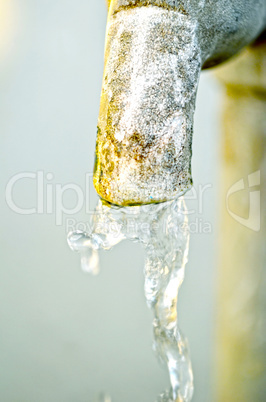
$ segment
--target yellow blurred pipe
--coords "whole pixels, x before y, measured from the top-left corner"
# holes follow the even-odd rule
[[[265,386],[266,382],[265,365],[266,350],[265,343],[265,307],[266,301],[265,290],[265,268],[266,264],[265,251],[266,227],[265,211],[266,199],[266,162],[265,158],[266,122],[265,116],[266,106],[266,43],[246,49],[238,58],[218,69],[216,74],[226,87],[226,97],[224,103],[222,161],[222,194],[220,200],[228,200],[228,205],[223,204],[221,214],[221,236],[219,244],[219,287],[217,319],[217,345],[216,402],[262,402],[266,400]]]

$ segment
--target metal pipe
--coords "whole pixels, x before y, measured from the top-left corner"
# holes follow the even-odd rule
[[[122,205],[135,205],[162,202],[173,199],[188,190],[192,186],[191,167],[193,120],[198,82],[201,69],[210,67],[224,61],[258,36],[265,26],[266,14],[265,0],[185,0],[181,1],[169,0],[110,0],[109,5],[105,54],[105,64],[98,127],[94,176],[94,185],[101,198],[113,204]]]

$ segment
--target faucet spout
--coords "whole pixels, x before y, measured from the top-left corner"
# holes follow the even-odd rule
[[[98,127],[94,176],[94,185],[101,198],[113,204],[124,206],[163,202],[173,199],[187,191],[192,186],[191,167],[193,120],[198,82],[201,69],[216,64],[229,56],[258,33],[259,27],[247,30],[247,22],[243,25],[243,19],[237,24],[231,21],[233,2],[228,0],[212,1],[195,0],[176,1],[172,0],[110,0],[109,5],[105,54],[105,64]],[[225,18],[221,8],[221,3],[229,3],[231,12],[229,20]],[[261,19],[260,30],[264,23],[260,13],[253,12],[253,18]],[[233,3],[251,4],[254,0],[238,0]],[[223,26],[218,22],[219,10],[225,21]],[[253,6],[257,11],[263,7],[263,1],[259,0],[255,2],[262,7]],[[225,26],[228,21],[229,31]],[[231,48],[225,43],[231,43]],[[239,6],[238,11],[244,9]]]

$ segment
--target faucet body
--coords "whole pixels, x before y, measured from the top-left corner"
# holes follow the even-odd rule
[[[263,0],[108,0],[108,5],[109,15],[112,15],[124,9],[128,9],[136,7],[143,7],[152,6],[164,8],[168,10],[174,10],[189,15],[193,20],[197,22],[197,32],[201,50],[201,55],[203,63],[203,68],[212,67],[224,61],[237,53],[243,47],[247,45],[255,39],[266,28],[266,2]]]
[[[191,166],[193,120],[198,82],[201,69],[211,67],[229,58],[257,37],[265,25],[266,3],[262,0],[110,0],[109,5],[105,54],[105,63],[98,128],[94,177],[94,185],[101,198],[113,204],[122,205],[135,205],[162,202],[173,199],[188,190],[192,185]]]

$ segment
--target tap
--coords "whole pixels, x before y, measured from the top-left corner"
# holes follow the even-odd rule
[[[192,151],[193,121],[198,83],[201,70],[212,67],[226,60],[235,54],[243,47],[257,38],[266,27],[266,0],[109,0],[105,48],[105,60],[96,144],[94,175],[94,187],[101,198],[109,203],[121,206],[126,206],[165,202],[183,194],[192,186],[191,163]]]

